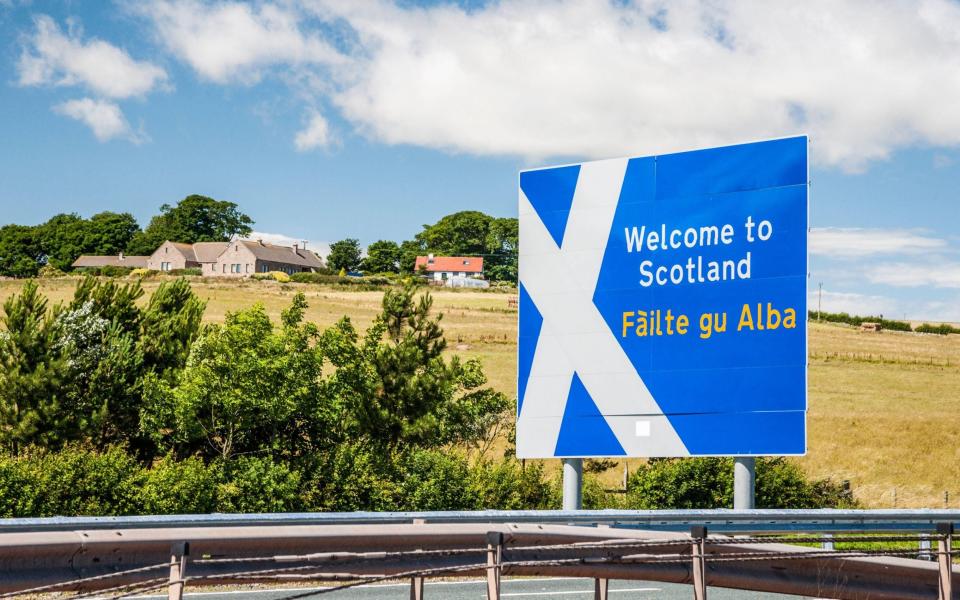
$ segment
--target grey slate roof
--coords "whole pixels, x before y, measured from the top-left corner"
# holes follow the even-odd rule
[[[198,242],[193,245],[193,251],[195,256],[196,262],[203,263],[214,263],[229,245],[229,242]]]
[[[313,268],[323,268],[323,261],[312,251],[300,248],[295,251],[292,247],[272,245],[261,241],[254,241],[242,240],[241,243],[251,251],[257,259],[265,261],[295,265]]]
[[[175,247],[185,257],[186,261],[193,262],[199,262],[197,258],[192,245],[187,243],[182,243],[169,241],[168,243]]]
[[[123,267],[146,268],[147,264],[148,256],[122,256],[112,255],[108,256],[88,255],[81,255],[71,265],[76,268],[112,266]]]

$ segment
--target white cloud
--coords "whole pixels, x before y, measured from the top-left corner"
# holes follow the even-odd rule
[[[261,240],[267,243],[285,246],[290,246],[297,244],[303,247],[303,238],[295,238],[282,234],[255,231],[250,234],[248,239],[255,240]],[[318,241],[307,241],[307,249],[312,251],[325,258],[329,254],[330,248],[328,242]]]
[[[825,289],[822,296],[822,310],[826,312],[842,312],[862,316],[875,316],[882,315],[886,318],[916,321],[945,322],[960,322],[960,297],[953,299],[924,301],[865,294],[829,291]],[[818,292],[815,288],[808,294],[808,309],[816,312],[818,304]]]
[[[97,39],[83,40],[79,28],[72,26],[64,33],[53,19],[44,14],[35,18],[35,31],[25,38],[18,63],[18,83],[22,86],[52,85],[57,86],[83,86],[100,96],[119,99],[144,95],[167,81],[167,74],[161,67],[149,62],[135,60],[125,51],[107,42]]]
[[[861,258],[875,255],[898,254],[917,254],[942,250],[948,246],[945,240],[925,235],[921,231],[900,229],[834,228],[813,228],[809,235],[810,253],[835,258]]]
[[[900,313],[898,301],[892,298],[876,295],[867,295],[856,293],[829,291],[825,289],[822,293],[822,301],[821,310],[825,312],[845,312],[849,314],[865,316],[870,315],[874,316],[882,314],[892,316]],[[819,290],[812,290],[808,296],[808,310],[817,311],[819,297]]]
[[[530,157],[564,155],[598,157],[669,150],[804,132],[812,133],[814,160],[857,170],[870,160],[886,158],[895,147],[917,142],[947,145],[960,144],[960,113],[953,106],[960,93],[960,4],[946,0],[927,0],[917,3],[877,3],[866,0],[760,3],[745,0],[617,3],[606,0],[558,1],[504,0],[468,10],[444,4],[433,8],[400,8],[389,2],[306,1],[318,14],[345,18],[363,42],[352,75],[334,99],[345,115],[364,131],[381,140],[484,154],[517,154]]]
[[[910,263],[906,262],[884,263],[866,269],[867,278],[870,282],[899,287],[917,287],[960,288],[960,263],[948,261],[940,258],[933,257],[922,262]]]
[[[220,83],[236,82],[253,83],[259,80],[265,68],[273,66],[327,65],[340,63],[344,59],[318,34],[309,34],[301,30],[297,13],[284,7],[268,4],[253,5],[237,2],[208,3],[195,0],[157,0],[136,5],[134,10],[150,19],[162,43],[175,55],[186,62],[204,78]]]
[[[54,106],[53,110],[57,113],[79,121],[88,126],[92,131],[97,139],[102,142],[117,138],[123,138],[135,143],[146,141],[146,136],[141,132],[133,131],[124,116],[119,106],[113,102],[88,98],[82,98],[68,101]]]
[[[310,117],[306,127],[295,135],[294,144],[297,150],[302,152],[313,149],[327,146],[331,141],[330,137],[329,126],[325,118],[320,113],[313,113]]]
[[[960,145],[960,112],[953,106],[960,95],[960,4],[949,0],[879,3],[868,0],[817,0],[799,3],[759,3],[746,0],[612,2],[608,0],[502,0],[467,9],[446,3],[428,7],[403,5],[385,0],[290,0],[278,3],[201,2],[197,0],[154,0],[135,9],[149,19],[163,44],[205,78],[219,83],[256,83],[268,68],[281,74],[308,103],[324,97],[365,136],[390,144],[406,144],[479,154],[524,156],[533,161],[556,156],[598,157],[650,153],[806,132],[812,135],[813,160],[855,171],[903,146],[921,144],[944,147]]]

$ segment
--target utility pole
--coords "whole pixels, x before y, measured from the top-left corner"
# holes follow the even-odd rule
[[[819,323],[821,317],[822,295],[822,291],[823,283],[821,282],[819,283],[818,300],[818,314],[817,319]]]

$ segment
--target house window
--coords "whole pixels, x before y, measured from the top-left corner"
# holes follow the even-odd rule
[[[171,267],[170,262],[162,262],[161,265],[161,271],[169,271],[171,270],[170,265]]]
[[[267,264],[262,264],[261,267],[261,272],[264,273],[268,272],[269,267],[268,266]]]

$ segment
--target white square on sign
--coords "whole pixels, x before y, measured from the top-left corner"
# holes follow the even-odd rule
[[[651,422],[646,420],[636,421],[636,437],[649,437],[651,434]]]

